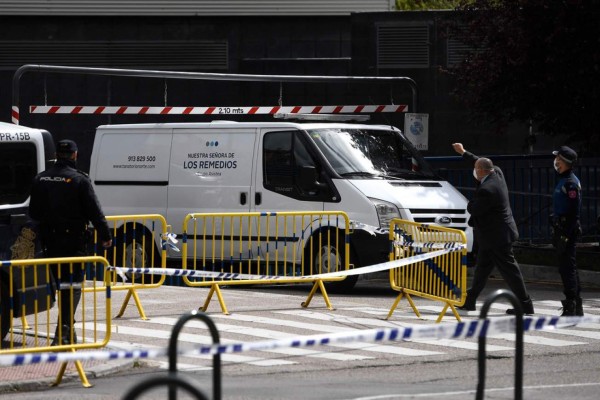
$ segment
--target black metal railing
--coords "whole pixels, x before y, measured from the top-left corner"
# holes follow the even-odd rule
[[[553,168],[553,155],[485,155],[503,170],[507,182],[513,214],[519,230],[520,241],[532,244],[551,242],[549,216],[552,212],[552,194],[557,182],[557,175]],[[600,159],[582,159],[574,169],[582,184],[582,199],[581,220],[583,233],[581,242],[597,242],[599,235],[598,221],[600,204]],[[430,157],[426,158],[437,171],[440,176],[450,182],[469,199],[475,189],[475,182],[472,176],[472,167],[460,156]]]

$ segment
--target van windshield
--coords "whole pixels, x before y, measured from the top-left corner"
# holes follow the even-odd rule
[[[340,176],[351,178],[371,178],[376,177],[390,179],[438,179],[430,166],[423,158],[416,148],[399,132],[388,130],[326,128],[320,129],[308,130],[309,134],[331,165]]]

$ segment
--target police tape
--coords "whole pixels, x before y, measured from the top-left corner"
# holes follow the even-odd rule
[[[312,280],[343,277],[378,272],[402,267],[411,264],[420,262],[441,256],[464,249],[466,245],[458,243],[453,243],[453,245],[440,250],[419,254],[404,258],[349,270],[339,271],[319,274],[296,276],[247,274],[201,270],[153,268],[140,268],[109,266],[108,270],[115,271],[124,279],[126,279],[126,273],[178,276],[207,278],[229,280],[277,280],[282,282],[289,281],[296,281],[300,279]]]
[[[410,327],[381,328],[356,331],[348,331],[331,334],[320,334],[275,340],[194,346],[181,347],[176,353],[181,356],[198,355],[211,355],[257,351],[267,351],[279,348],[299,347],[313,347],[340,343],[433,340],[452,339],[469,339],[487,337],[516,332],[516,316],[507,316],[447,324],[425,325],[417,325]],[[79,361],[104,361],[120,359],[139,359],[163,357],[168,355],[168,348],[156,348],[158,349],[118,350],[104,350],[76,353],[72,352],[58,353],[0,354],[0,366],[15,366],[31,364]],[[600,316],[567,317],[549,316],[523,317],[523,332],[549,330],[570,327],[585,323],[600,323]]]

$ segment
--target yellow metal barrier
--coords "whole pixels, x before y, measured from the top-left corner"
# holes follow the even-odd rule
[[[158,214],[150,214],[146,215],[130,215],[106,216],[113,238],[113,246],[108,249],[104,249],[95,231],[94,236],[93,253],[105,257],[112,266],[131,268],[166,268],[166,256],[167,236],[169,227],[164,217]],[[165,280],[165,276],[141,274],[126,274],[120,275],[113,269],[102,278],[106,284],[110,284],[113,290],[127,290],[128,292],[116,317],[122,317],[131,298],[133,297],[141,318],[147,319],[136,289],[150,289],[160,287]],[[98,290],[91,288],[86,288],[85,291]]]
[[[108,261],[102,257],[93,256],[2,261],[2,271],[0,287],[2,297],[0,326],[2,333],[0,354],[18,354],[38,352],[63,351],[74,352],[81,349],[100,348],[106,346],[110,339],[111,325],[111,298],[110,285],[95,279],[77,283],[73,276],[91,269],[108,268]],[[84,387],[92,387],[88,381],[80,361],[75,361],[75,366]],[[60,384],[67,367],[67,361],[61,364],[54,386]],[[81,293],[81,286],[94,289],[101,287],[105,292],[105,296],[100,295],[100,290],[94,290],[87,296]],[[66,307],[71,310],[78,301],[75,312],[63,316],[61,311]]]
[[[411,297],[413,295],[443,302],[445,305],[438,317],[437,322],[441,321],[449,307],[457,320],[461,320],[455,306],[462,305],[466,298],[466,266],[467,242],[465,232],[458,230],[432,225],[428,225],[397,219],[393,219],[390,225],[390,240],[392,244],[390,255],[390,261],[437,251],[445,254],[390,270],[390,281],[393,289],[400,292],[393,304],[386,318],[390,318],[402,298],[406,297],[416,315],[420,318],[420,314]],[[444,252],[444,249],[456,248],[463,245],[462,250]]]
[[[268,284],[311,282],[313,286],[306,301],[301,305],[306,308],[319,288],[328,308],[333,309],[322,281],[342,281],[344,277],[322,279],[309,276],[314,274],[349,270],[349,218],[344,212],[329,212],[215,213],[193,213],[186,216],[183,223],[182,268],[221,274],[237,274],[242,276],[183,277],[185,283],[190,286],[211,287],[201,311],[206,311],[212,297],[216,293],[223,313],[228,314],[219,285]]]

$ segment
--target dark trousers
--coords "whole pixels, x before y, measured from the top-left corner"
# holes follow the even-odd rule
[[[77,343],[77,338],[74,331],[75,317],[75,313],[81,298],[81,286],[84,279],[83,263],[61,263],[60,266],[56,264],[51,265],[51,270],[58,292],[59,315],[53,344],[72,344]],[[84,232],[62,232],[55,229],[46,228],[45,234],[43,237],[43,241],[45,249],[45,256],[49,258],[74,257],[86,256],[86,249]]]
[[[467,302],[474,305],[477,298],[483,290],[494,267],[496,267],[506,282],[510,289],[521,302],[526,302],[529,298],[519,266],[515,259],[511,243],[491,248],[479,248],[477,258],[472,285],[467,292]]]
[[[576,240],[569,240],[564,247],[559,250],[557,254],[559,265],[559,273],[562,280],[564,293],[567,299],[573,300],[581,296],[581,289],[578,271],[576,267]]]

